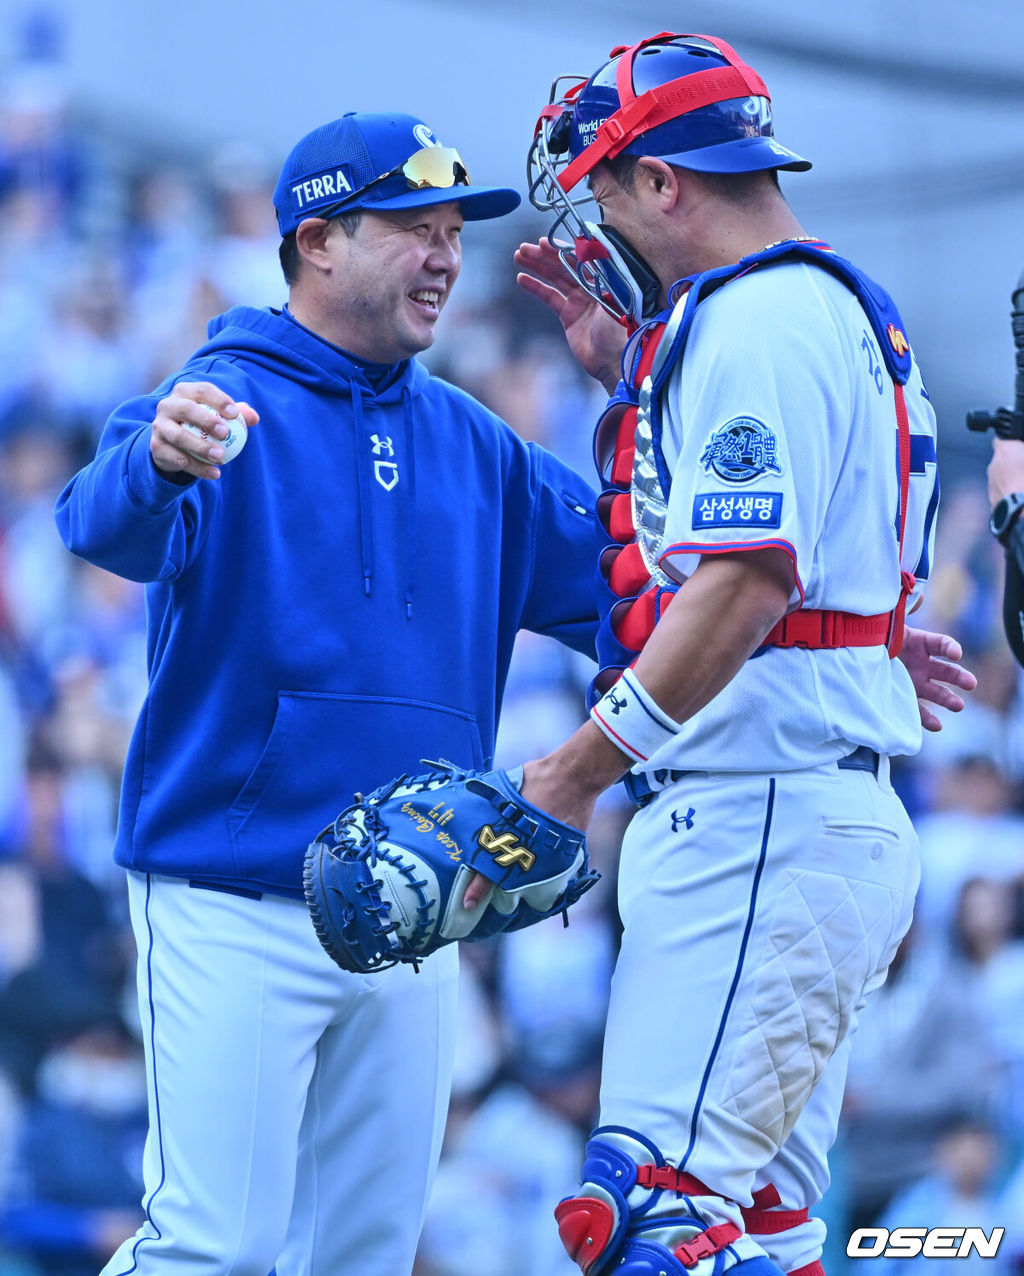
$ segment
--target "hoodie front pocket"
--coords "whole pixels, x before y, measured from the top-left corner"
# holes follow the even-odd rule
[[[301,862],[307,843],[353,801],[356,792],[367,793],[401,774],[423,771],[422,759],[447,760],[460,767],[480,767],[484,763],[479,731],[473,715],[429,702],[329,693],[279,691],[276,716],[266,745],[228,812],[227,819],[236,871],[250,878],[298,887],[301,882]]]

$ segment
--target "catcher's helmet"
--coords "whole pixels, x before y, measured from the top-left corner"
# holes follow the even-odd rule
[[[769,92],[756,72],[744,65],[726,43],[704,36],[674,36],[664,33],[629,49],[618,49],[575,95],[571,117],[570,156],[574,162],[597,140],[602,126],[615,115],[623,144],[614,144],[605,153],[647,155],[696,171],[727,173],[767,169],[808,170],[811,164],[774,140]]]
[[[728,44],[714,36],[661,33],[631,46],[613,49],[608,60],[588,79],[556,79],[549,105],[542,111],[529,159],[530,199],[540,209],[554,209],[559,215],[551,235],[563,224],[573,237],[574,250],[564,246],[563,260],[592,294],[613,313],[633,323],[650,311],[652,288],[650,274],[639,279],[628,248],[614,232],[584,220],[575,209],[587,196],[570,194],[600,161],[624,154],[657,157],[680,167],[711,173],[740,173],[771,169],[806,171],[810,163],[774,140],[769,92],[758,74],[744,63]]]

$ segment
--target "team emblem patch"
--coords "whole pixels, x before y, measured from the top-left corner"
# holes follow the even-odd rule
[[[886,332],[890,344],[897,354],[901,356],[908,352],[910,348],[907,340],[903,332],[891,323],[887,327]]]
[[[741,416],[732,419],[713,432],[699,460],[707,472],[713,471],[722,480],[732,483],[743,483],[752,481],[765,473],[781,474],[782,468],[778,460],[776,436],[771,429],[757,418]]]

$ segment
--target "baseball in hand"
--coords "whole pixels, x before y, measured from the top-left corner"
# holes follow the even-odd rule
[[[224,421],[230,431],[226,439],[213,439],[223,450],[225,455],[215,464],[222,465],[232,460],[242,451],[247,439],[247,428],[243,418],[239,417]],[[189,423],[182,423],[186,429],[204,441],[210,437],[205,431]],[[199,404],[208,412],[214,416],[218,415],[215,409],[206,404]],[[209,463],[207,457],[192,454],[205,463]]]

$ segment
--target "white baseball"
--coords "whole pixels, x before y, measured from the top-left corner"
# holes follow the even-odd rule
[[[226,439],[214,438],[214,442],[224,450],[224,456],[214,464],[222,465],[232,460],[242,451],[247,439],[247,428],[243,418],[239,417],[224,421],[230,431]],[[189,423],[182,423],[186,429],[204,441],[210,437],[205,431]],[[215,409],[206,404],[200,404],[205,410],[213,415],[219,415]],[[192,454],[205,463],[209,463],[208,457]]]

